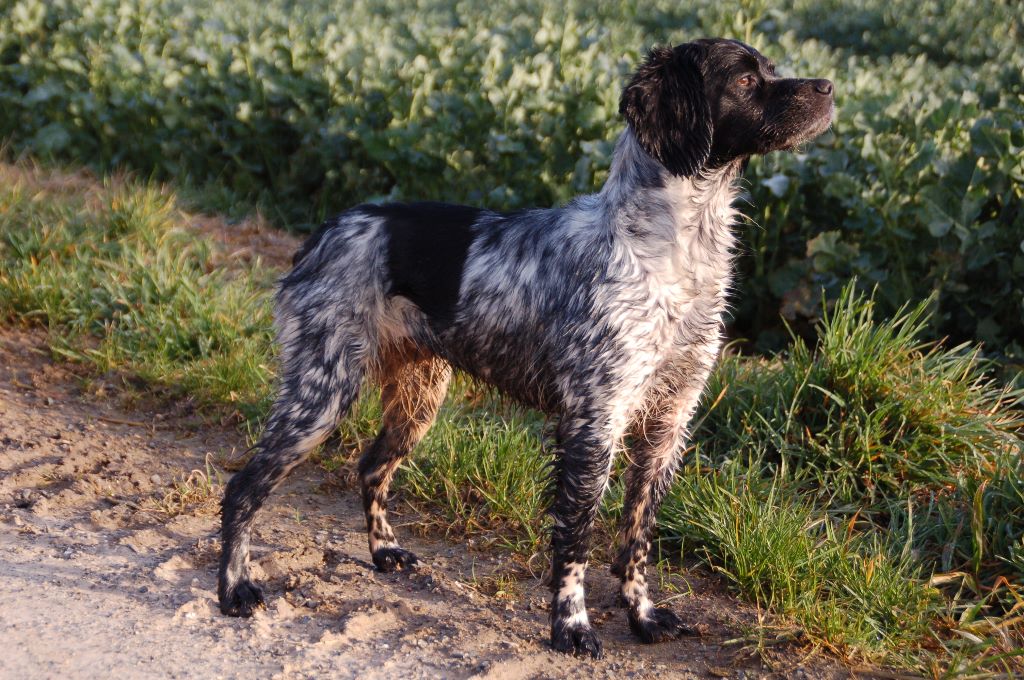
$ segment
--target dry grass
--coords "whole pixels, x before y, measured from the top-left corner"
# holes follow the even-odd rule
[[[153,500],[150,507],[170,517],[186,514],[199,515],[217,515],[220,510],[220,501],[223,495],[223,478],[212,462],[212,454],[206,454],[203,469],[194,469],[174,482],[172,488],[159,500]]]

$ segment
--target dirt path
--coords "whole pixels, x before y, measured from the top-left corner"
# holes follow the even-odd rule
[[[82,381],[65,367],[51,363],[39,333],[2,330],[0,334],[0,657],[0,678],[171,678],[356,677],[363,678],[734,677],[849,677],[839,666],[793,648],[779,649],[772,669],[730,641],[754,627],[756,616],[749,608],[716,591],[714,582],[688,575],[692,591],[672,604],[691,620],[705,623],[704,636],[651,647],[636,644],[616,603],[615,584],[602,565],[595,565],[589,602],[607,654],[601,662],[573,659],[547,649],[546,589],[535,579],[520,581],[517,595],[487,596],[479,586],[508,565],[503,555],[406,535],[405,541],[425,563],[415,574],[378,574],[368,560],[361,509],[354,491],[325,491],[324,476],[315,466],[303,465],[264,510],[254,538],[255,571],[265,586],[269,606],[249,621],[220,617],[215,600],[215,562],[219,549],[216,492],[177,515],[166,513],[172,483],[203,467],[204,457],[245,445],[234,431],[198,426],[195,416],[123,410],[102,380]]]

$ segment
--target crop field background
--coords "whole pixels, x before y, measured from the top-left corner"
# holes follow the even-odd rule
[[[935,292],[929,335],[984,342],[986,353],[1021,361],[1024,339],[1024,100],[1024,33],[1021,6],[1012,0],[798,0],[784,10],[764,1],[600,3],[373,0],[366,2],[218,1],[5,0],[0,22],[0,136],[39,157],[75,161],[103,169],[122,167],[206,190],[205,206],[246,210],[259,203],[276,223],[302,228],[337,210],[365,200],[414,198],[459,201],[499,208],[550,205],[599,186],[607,170],[612,144],[621,127],[616,105],[624,78],[649,46],[709,35],[733,36],[748,41],[780,64],[784,73],[833,78],[839,112],[832,132],[797,154],[755,159],[748,171],[750,202],[733,332],[763,350],[779,350],[787,340],[780,313],[809,339],[824,285],[832,299],[853,274],[865,290],[880,282],[879,303],[887,313]]]
[[[780,629],[848,658],[936,676],[1024,672],[1024,416],[1018,375],[1024,359],[1024,11],[1015,0],[798,0],[784,7],[769,2],[458,2],[439,0],[377,2],[0,0],[0,132],[8,158],[27,156],[52,167],[87,166],[100,174],[127,168],[136,176],[88,197],[4,174],[0,192],[0,318],[48,326],[55,353],[100,369],[120,368],[258,429],[274,380],[268,297],[276,271],[262,263],[224,268],[205,238],[181,227],[182,209],[223,212],[237,219],[258,209],[275,225],[303,232],[329,213],[363,201],[423,198],[508,208],[554,204],[601,186],[621,123],[617,113],[620,85],[649,46],[715,35],[741,38],[777,61],[783,74],[828,77],[836,83],[838,113],[832,131],[797,152],[754,159],[747,170],[740,275],[730,329],[742,354],[725,355],[709,387],[686,465],[661,515],[659,549],[664,559],[697,556],[742,595],[766,607]],[[431,510],[446,530],[477,534],[527,554],[543,544],[541,420],[463,381],[401,478],[399,493]],[[371,395],[343,426],[340,442],[319,456],[327,468],[348,464],[359,444],[374,434],[376,403]],[[621,491],[613,486],[601,523],[612,528]]]

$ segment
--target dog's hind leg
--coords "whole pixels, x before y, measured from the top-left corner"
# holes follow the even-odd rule
[[[234,616],[249,616],[262,602],[262,592],[248,577],[249,542],[254,517],[275,487],[329,435],[357,397],[365,371],[367,350],[365,336],[350,331],[352,324],[341,324],[332,328],[316,324],[297,315],[285,316],[281,320],[282,376],[278,396],[252,458],[228,483],[222,506],[222,551],[218,577],[218,594],[221,612]]]
[[[646,565],[657,514],[662,501],[670,486],[683,454],[689,421],[699,399],[703,380],[697,385],[692,385],[669,397],[661,397],[643,414],[634,427],[635,441],[629,456],[631,463],[626,471],[625,498],[620,530],[621,552],[612,566],[612,572],[621,578],[621,592],[631,630],[645,643],[664,641],[695,632],[668,608],[657,608],[650,601],[645,577]]]
[[[451,374],[451,367],[444,361],[406,345],[401,348],[390,350],[380,365],[383,419],[381,432],[362,455],[358,467],[367,526],[370,553],[377,568],[383,572],[413,568],[418,560],[414,554],[400,547],[387,520],[386,501],[390,483],[399,465],[425,434],[433,422],[445,395]]]

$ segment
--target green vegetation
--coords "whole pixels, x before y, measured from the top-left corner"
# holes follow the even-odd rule
[[[222,0],[198,4],[183,0],[5,0],[0,3],[0,137],[37,156],[90,164],[101,170],[122,166],[203,189],[205,207],[261,204],[279,223],[308,223],[354,203],[382,198],[458,200],[498,207],[549,205],[598,186],[606,173],[613,139],[621,127],[616,104],[622,82],[647,46],[713,34],[745,39],[779,62],[783,72],[829,77],[836,81],[839,112],[832,132],[797,154],[755,159],[747,172],[751,196],[735,328],[759,349],[782,349],[788,339],[779,312],[808,340],[821,313],[821,286],[832,301],[855,274],[866,292],[882,281],[876,303],[889,315],[909,300],[932,299],[928,337],[985,342],[985,351],[1019,364],[1024,354],[1024,16],[1013,0],[797,0],[783,9],[763,0],[717,0],[578,3],[526,0],[484,4],[451,0],[308,0]]]
[[[1024,486],[1023,393],[986,380],[976,352],[966,347],[947,350],[922,342],[927,304],[909,308],[888,322],[875,319],[875,303],[849,287],[823,321],[814,347],[796,338],[788,352],[770,360],[725,356],[714,376],[686,465],[659,518],[661,556],[699,556],[738,592],[779,616],[778,623],[855,661],[882,663],[942,676],[979,672],[1021,673],[1024,636]],[[254,430],[268,405],[273,362],[268,308],[274,271],[258,263],[229,263],[217,246],[183,225],[190,220],[169,192],[150,185],[111,181],[102,187],[21,166],[0,166],[0,320],[46,325],[54,353],[102,371],[113,369],[140,375],[161,392],[195,397],[213,414],[240,413]],[[403,499],[431,508],[436,525],[528,554],[543,545],[543,493],[546,458],[540,450],[541,419],[460,378],[439,418],[398,481]],[[359,445],[375,434],[380,404],[371,393],[342,425],[339,447],[320,455],[324,466],[350,465]],[[180,498],[164,499],[170,508],[209,498],[214,471],[183,482]],[[603,514],[603,530],[610,535],[620,509],[621,488],[614,486]]]
[[[813,351],[797,338],[787,354],[770,361],[725,357],[707,389],[719,397],[695,434],[696,452],[668,500],[662,516],[662,540],[696,548],[746,594],[769,608],[791,614],[812,633],[869,656],[895,650],[907,652],[940,626],[949,626],[986,595],[984,612],[997,617],[976,621],[980,609],[958,620],[985,632],[1003,623],[997,614],[1021,608],[1018,590],[1024,583],[1018,563],[1024,539],[1023,391],[1001,387],[985,378],[975,352],[962,347],[947,351],[921,342],[926,304],[909,309],[890,321],[876,321],[873,300],[856,295],[850,285],[823,321]],[[960,602],[943,600],[940,591],[925,586],[928,581],[954,583],[974,594]]]
[[[172,195],[155,187],[116,184],[98,192],[82,191],[73,183],[24,183],[28,174],[4,168],[0,200],[0,316],[28,319],[51,328],[55,351],[71,359],[88,362],[101,371],[124,368],[148,380],[197,397],[205,404],[237,402],[243,414],[252,417],[261,412],[273,375],[269,305],[265,301],[269,273],[219,268],[210,245],[176,222],[177,211]]]

